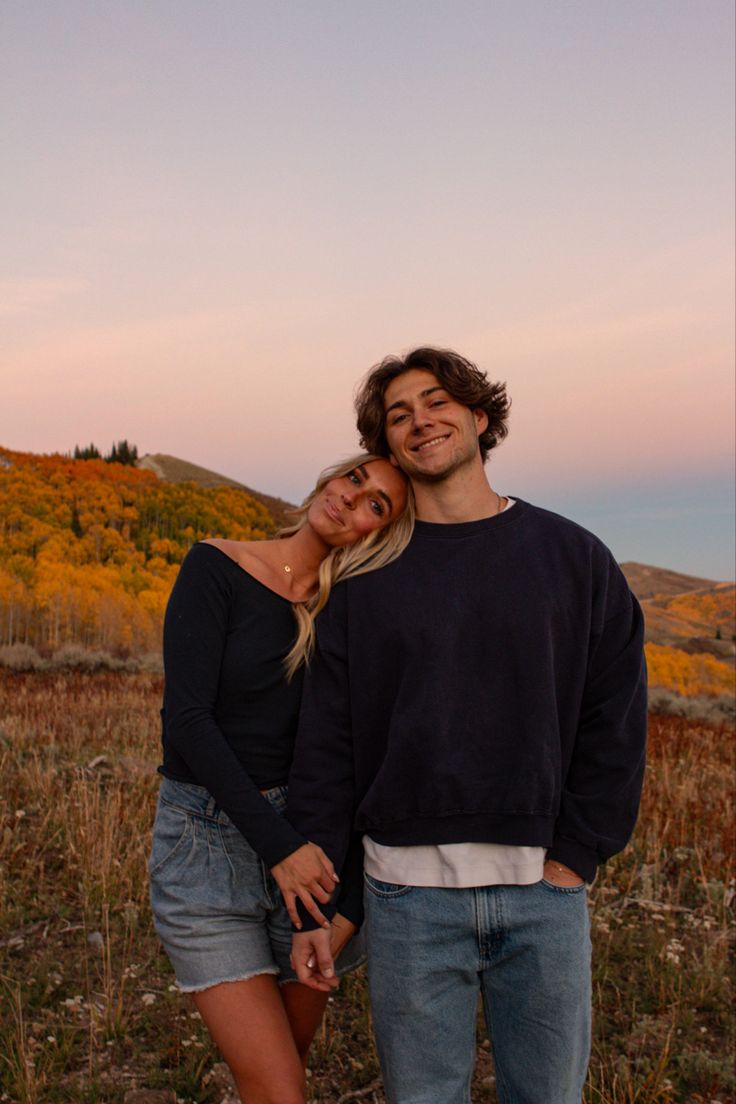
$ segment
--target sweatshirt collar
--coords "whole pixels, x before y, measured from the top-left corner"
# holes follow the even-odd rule
[[[510,508],[495,516],[474,521],[457,523],[437,523],[415,520],[414,537],[436,539],[460,539],[477,536],[496,531],[509,524],[513,524],[516,520],[521,518],[529,505],[512,493],[515,504]]]

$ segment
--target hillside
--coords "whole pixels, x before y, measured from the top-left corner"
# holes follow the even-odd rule
[[[190,482],[204,488],[212,488],[224,486],[234,487],[244,491],[253,498],[263,504],[278,526],[290,523],[289,512],[293,509],[293,505],[283,500],[252,489],[228,477],[182,459],[164,454],[146,454],[138,462],[138,467],[153,472],[159,479],[177,484],[184,482]]]
[[[100,460],[74,460],[59,455],[43,456],[0,449],[0,644],[26,643],[45,651],[70,643],[122,653],[159,649],[164,608],[182,559],[193,542],[208,536],[225,536],[237,539],[258,539],[270,535],[277,526],[263,503],[236,486],[203,487],[165,482],[149,471]]]
[[[645,618],[645,637],[650,686],[674,691],[683,696],[733,696],[736,685],[736,587],[733,583],[717,582],[670,571],[662,568],[628,562],[621,565],[631,588],[640,600]]]
[[[95,459],[75,460],[60,456],[43,456],[0,449],[0,645],[30,644],[45,656],[69,643],[124,656],[159,650],[164,608],[183,556],[194,541],[214,535],[256,540],[271,535],[286,518],[288,503],[253,491],[231,479],[164,453],[147,456],[135,467]],[[623,563],[622,568],[644,608],[650,683],[687,696],[732,694],[734,682],[734,584],[716,582],[638,563]]]
[[[646,616],[646,640],[659,645],[676,647],[690,653],[708,653],[724,660],[733,657],[736,651],[736,587],[733,583],[712,581],[676,573],[669,570],[636,563],[623,563],[621,567],[632,589],[641,603]]]
[[[669,597],[691,591],[711,588],[722,585],[714,581],[672,571],[668,569],[634,562],[622,562],[620,566],[632,590],[640,601],[656,597]]]
[[[709,652],[715,656],[726,657],[734,655],[734,632],[736,628],[734,613],[734,603],[736,599],[736,586],[724,583],[711,588],[667,597],[656,596],[644,602],[647,627],[647,639],[663,645],[682,647],[685,651]]]

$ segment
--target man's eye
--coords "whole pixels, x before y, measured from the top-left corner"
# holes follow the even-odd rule
[[[395,416],[392,420],[392,425],[397,425],[402,421],[408,416],[405,414],[400,414]]]
[[[441,399],[437,399],[432,401],[430,405],[433,407],[436,406],[445,405],[447,400]]]

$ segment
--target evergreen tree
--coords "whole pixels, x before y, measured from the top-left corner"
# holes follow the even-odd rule
[[[80,460],[101,459],[101,454],[95,445],[92,443],[89,445],[81,448],[76,444],[74,448],[73,459]]]
[[[138,458],[138,453],[137,446],[129,443],[126,438],[113,444],[110,453],[104,457],[107,463],[118,463],[130,466],[136,466]]]

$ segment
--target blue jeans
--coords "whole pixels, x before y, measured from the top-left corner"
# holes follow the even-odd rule
[[[561,888],[544,881],[530,885],[451,889],[408,887],[380,882],[366,875],[366,907],[370,990],[376,1039],[389,1104],[468,1104],[475,1051],[475,1023],[479,992],[482,997],[493,1052],[499,1104],[579,1104],[589,1059],[591,990],[589,925],[585,887]]]

